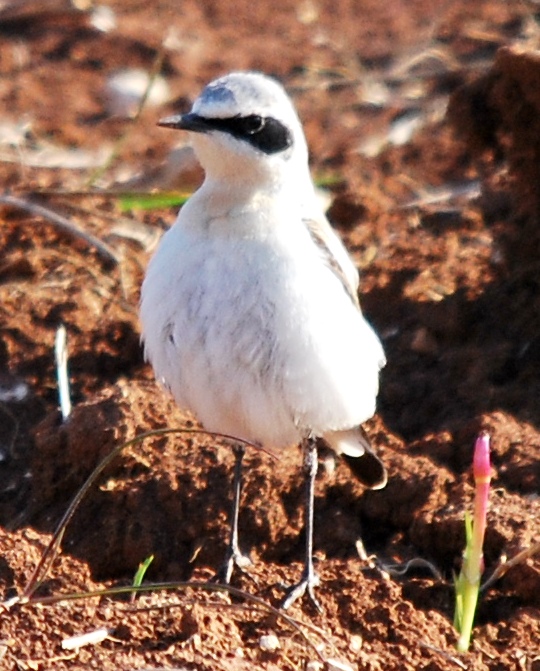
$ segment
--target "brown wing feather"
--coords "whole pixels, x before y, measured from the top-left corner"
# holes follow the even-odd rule
[[[341,242],[337,237],[335,233],[326,219],[306,219],[304,221],[313,240],[320,250],[329,267],[340,280],[346,292],[350,297],[356,307],[360,309],[359,300],[357,290],[358,288],[357,277],[353,281],[352,274],[347,272],[336,256],[332,251],[332,245],[335,249],[337,243],[341,248]],[[344,255],[346,253],[343,247]]]

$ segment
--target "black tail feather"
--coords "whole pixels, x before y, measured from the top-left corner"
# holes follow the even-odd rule
[[[353,457],[344,454],[340,457],[346,462],[354,476],[363,484],[372,489],[381,489],[387,484],[387,471],[384,465],[377,455],[370,449],[370,451],[366,451],[361,457]]]

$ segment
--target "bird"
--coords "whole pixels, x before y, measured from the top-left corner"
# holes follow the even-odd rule
[[[145,354],[156,376],[180,407],[191,412],[207,431],[236,437],[230,534],[225,561],[217,577],[229,583],[234,566],[245,569],[251,561],[239,550],[238,521],[245,442],[278,450],[301,444],[306,482],[304,567],[299,581],[288,588],[282,607],[287,608],[306,593],[318,610],[322,610],[314,589],[320,584],[313,560],[314,490],[318,459],[317,443],[321,441],[348,462],[357,478],[373,490],[385,487],[388,472],[360,426],[375,413],[380,371],[386,362],[382,343],[362,313],[358,297],[359,273],[340,238],[328,221],[310,173],[307,144],[302,125],[291,98],[278,80],[257,71],[238,71],[221,76],[206,85],[188,112],[161,119],[159,126],[186,131],[205,175],[201,186],[188,198],[148,264],[141,290],[140,317]]]

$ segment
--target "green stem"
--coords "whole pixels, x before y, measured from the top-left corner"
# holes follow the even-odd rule
[[[491,469],[489,454],[489,437],[488,433],[481,433],[476,442],[473,466],[475,482],[475,498],[474,517],[471,523],[470,517],[466,515],[466,545],[461,572],[456,582],[456,608],[454,624],[459,633],[456,649],[460,652],[466,652],[469,647],[480,587],[481,575],[484,567],[483,556],[483,544],[487,521],[487,514]]]
[[[458,590],[460,594],[460,605],[461,615],[459,629],[460,634],[456,645],[458,652],[468,652],[472,630],[479,593],[480,583],[480,579],[476,583],[470,582],[464,578],[464,574],[462,573],[458,582]]]

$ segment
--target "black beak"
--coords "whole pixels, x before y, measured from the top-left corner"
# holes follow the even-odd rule
[[[203,133],[212,130],[212,127],[208,120],[194,113],[186,113],[188,114],[170,116],[159,121],[157,125],[163,127],[171,128]]]

